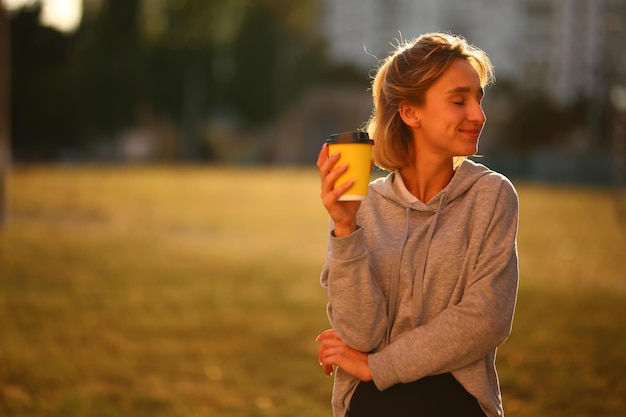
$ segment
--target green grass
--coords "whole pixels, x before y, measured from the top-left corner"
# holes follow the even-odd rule
[[[9,178],[10,222],[0,233],[0,416],[169,416],[330,416],[331,379],[324,377],[317,364],[315,335],[326,328],[325,295],[317,283],[325,252],[327,217],[319,201],[318,173],[310,169],[240,169],[212,167],[16,167]],[[606,189],[521,185],[520,260],[521,274],[520,295],[512,336],[499,351],[498,362],[507,416],[619,416],[626,407],[626,313],[626,229],[616,221],[612,194]]]

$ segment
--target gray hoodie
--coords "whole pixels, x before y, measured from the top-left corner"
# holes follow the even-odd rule
[[[426,204],[409,194],[398,172],[370,183],[370,196],[362,203],[357,216],[358,230],[342,239],[330,235],[326,262],[321,275],[321,283],[329,298],[327,310],[330,323],[345,343],[359,351],[371,353],[368,359],[374,382],[379,390],[385,390],[395,384],[413,382],[426,376],[450,372],[474,396],[489,417],[504,415],[495,364],[496,349],[510,334],[518,286],[517,246],[518,202],[516,191],[508,178],[466,159],[457,170],[450,183]],[[336,417],[344,417],[358,381],[338,368],[333,393],[333,410]]]

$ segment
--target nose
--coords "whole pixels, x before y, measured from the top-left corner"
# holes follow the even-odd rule
[[[471,122],[482,125],[486,122],[486,116],[480,102],[477,101],[472,105],[469,111],[468,117]]]

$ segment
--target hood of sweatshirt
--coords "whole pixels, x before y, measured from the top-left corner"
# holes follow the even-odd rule
[[[402,207],[417,211],[436,212],[466,192],[480,178],[493,172],[483,165],[470,160],[466,159],[456,170],[454,175],[448,185],[438,193],[428,202],[422,202],[410,193],[406,188],[401,176],[397,171],[384,178],[379,179],[371,183],[371,190],[380,194],[386,199]]]
[[[413,308],[412,315],[413,325],[416,326],[422,321],[423,295],[422,291],[427,260],[431,242],[437,226],[439,215],[443,208],[468,191],[477,180],[494,172],[484,166],[467,159],[457,168],[453,177],[448,185],[427,202],[422,202],[408,191],[399,173],[395,172],[370,184],[370,189],[397,206],[404,208],[405,214],[405,229],[401,253],[401,257],[404,256],[404,249],[409,237],[411,211],[419,211],[431,217],[425,239],[418,249],[418,253],[412,255],[418,260],[415,272],[412,299],[413,297]],[[390,292],[389,296],[388,323],[392,323],[396,313],[400,271],[398,270],[396,278],[391,280]],[[391,342],[392,333],[391,325],[387,329],[386,339],[387,343]]]

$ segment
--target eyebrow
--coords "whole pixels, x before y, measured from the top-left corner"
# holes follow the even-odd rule
[[[457,87],[453,89],[448,91],[447,94],[449,95],[470,93],[472,89],[470,88],[472,87]],[[479,96],[482,97],[484,96],[484,90],[482,87],[479,92]]]

